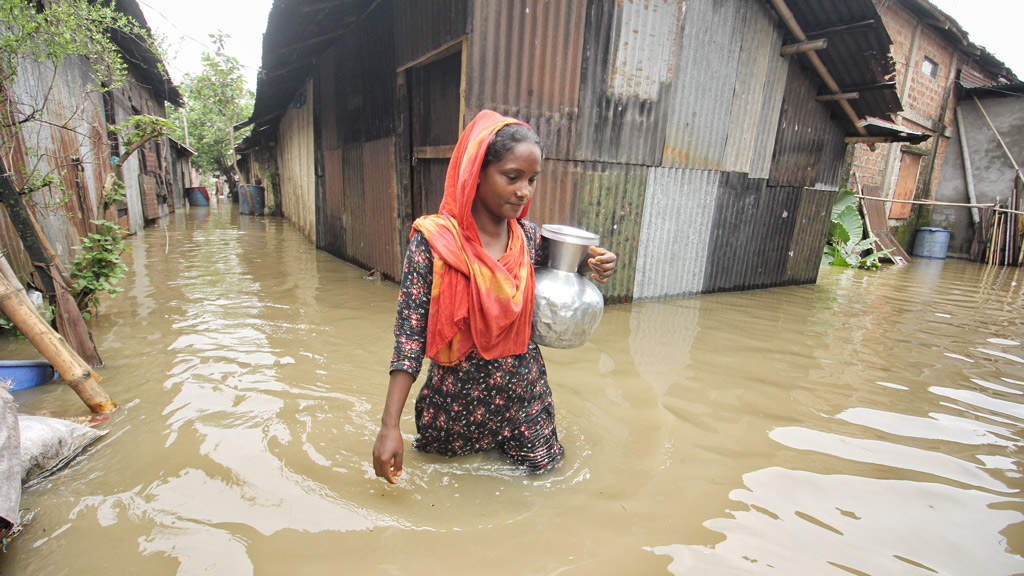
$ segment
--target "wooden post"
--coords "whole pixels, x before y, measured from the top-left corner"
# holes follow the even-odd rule
[[[113,412],[117,406],[106,394],[97,383],[97,378],[91,369],[71,348],[63,338],[44,320],[40,317],[31,304],[4,276],[0,273],[0,309],[54,367],[62,378],[94,413],[106,413]]]

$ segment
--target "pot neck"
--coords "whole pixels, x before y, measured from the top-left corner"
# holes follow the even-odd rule
[[[550,268],[566,272],[576,273],[588,253],[589,245],[572,243],[548,238],[549,246],[549,260],[548,265]]]

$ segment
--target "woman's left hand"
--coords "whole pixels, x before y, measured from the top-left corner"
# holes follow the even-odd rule
[[[611,277],[615,270],[616,266],[617,256],[613,253],[600,247],[592,246],[588,249],[593,256],[589,258],[588,262],[592,271],[591,277],[598,283],[605,283]]]

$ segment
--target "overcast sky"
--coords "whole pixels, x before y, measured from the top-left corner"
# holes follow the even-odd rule
[[[262,37],[267,25],[267,17],[273,0],[138,0],[151,29],[166,36],[170,45],[170,57],[167,66],[175,83],[180,84],[186,72],[198,73],[201,69],[201,54],[205,51],[213,53],[214,48],[208,36],[220,30],[231,36],[226,45],[228,53],[237,58],[246,69],[246,76],[250,88],[255,90],[257,73],[262,57]]]
[[[219,29],[230,35],[227,48],[246,68],[250,88],[255,89],[256,74],[261,61],[262,35],[265,29],[272,0],[138,0],[153,31],[163,33],[170,41],[172,55],[168,65],[174,82],[180,83],[185,71],[197,72],[200,68],[200,55],[204,50],[213,52],[208,36]],[[968,32],[972,41],[984,47],[1009,66],[1020,76],[1024,77],[1024,44],[1021,40],[1021,26],[1024,21],[1024,0],[930,0],[937,6],[958,21]]]
[[[968,33],[971,41],[983,47],[1005,63],[1020,77],[1024,80],[1024,42],[1021,42],[1021,26],[1024,22],[1024,0],[931,0],[935,5],[955,19]]]

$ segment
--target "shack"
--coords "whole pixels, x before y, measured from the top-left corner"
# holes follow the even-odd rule
[[[891,78],[895,73],[888,34],[871,0],[708,0],[622,1],[512,0],[497,2],[467,0],[329,0],[316,3],[276,0],[269,15],[253,116],[253,132],[241,151],[272,175],[282,212],[317,248],[397,280],[412,221],[439,206],[446,166],[461,128],[481,109],[492,109],[528,121],[541,136],[545,155],[544,172],[529,216],[536,222],[572,224],[601,234],[602,244],[619,254],[619,272],[601,290],[611,303],[816,282],[835,192],[839,189],[848,137],[872,145],[908,138],[892,121],[902,107]],[[852,100],[843,96],[865,85],[874,87]]]
[[[103,214],[102,186],[111,168],[111,161],[124,151],[109,127],[126,121],[132,115],[143,114],[165,117],[166,103],[182,106],[182,94],[163,72],[159,56],[137,38],[112,31],[112,37],[127,67],[127,77],[122,86],[101,91],[87,58],[71,56],[57,66],[51,61],[26,59],[19,62],[19,72],[3,93],[4,105],[38,111],[45,122],[28,122],[14,134],[0,138],[6,162],[19,184],[32,174],[52,176],[63,186],[44,186],[32,194],[28,207],[60,260],[69,268],[74,259],[73,249],[93,228],[90,222]],[[176,187],[171,143],[165,138],[149,142],[128,160],[124,166],[125,199],[117,205],[117,223],[129,231],[137,231],[174,209]],[[0,248],[20,277],[27,277],[33,266],[6,211],[0,213]],[[136,0],[117,0],[116,9],[146,28],[144,17]]]
[[[896,75],[888,81],[898,90],[904,110],[895,115],[895,123],[903,130],[924,135],[926,141],[878,145],[873,149],[860,145],[850,144],[850,174],[845,177],[844,186],[890,200],[881,212],[887,220],[883,224],[892,229],[894,240],[909,252],[912,248],[917,230],[924,225],[951,229],[950,256],[968,257],[973,241],[974,233],[968,212],[960,212],[960,223],[954,227],[949,219],[954,210],[904,202],[939,200],[955,197],[959,203],[969,203],[968,193],[957,194],[939,189],[940,182],[946,182],[945,167],[952,165],[960,172],[959,182],[964,182],[959,146],[956,140],[957,108],[965,98],[971,102],[967,89],[990,86],[998,92],[998,86],[1016,82],[1016,76],[1007,66],[984,48],[971,41],[968,34],[957,21],[926,0],[895,0],[888,2],[878,2],[880,15],[893,40],[892,52],[896,65]],[[996,194],[984,195],[986,203],[994,203]],[[983,127],[984,119],[979,117],[973,122],[978,129]],[[1004,189],[1002,199],[1009,197]],[[958,180],[954,174],[950,182]]]

